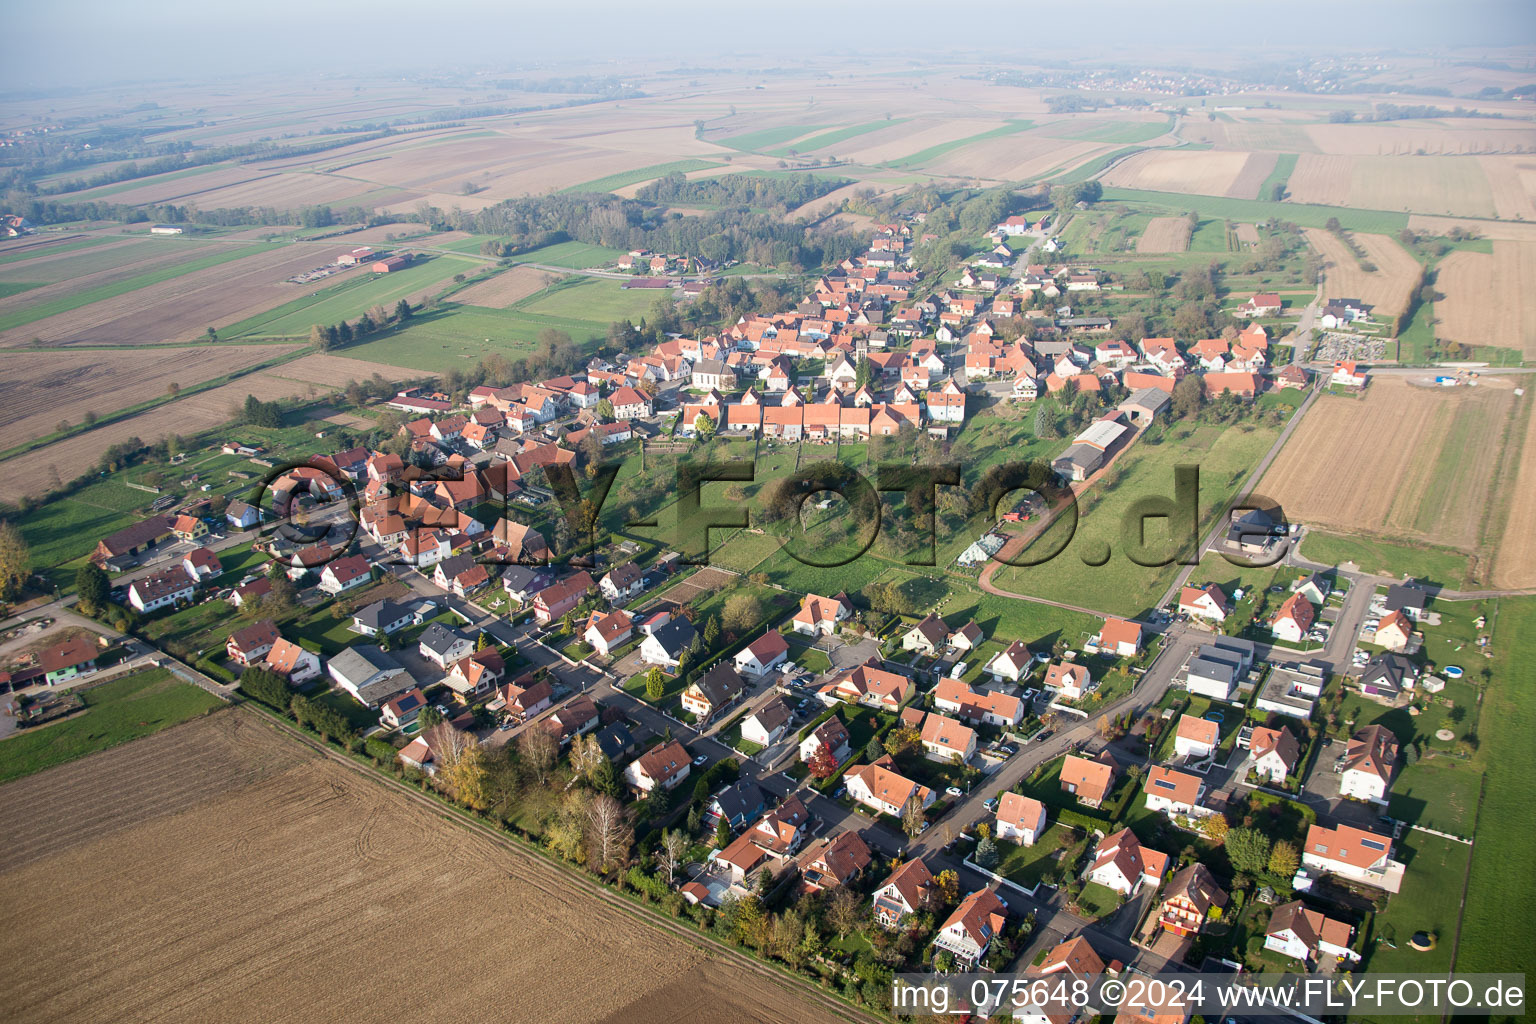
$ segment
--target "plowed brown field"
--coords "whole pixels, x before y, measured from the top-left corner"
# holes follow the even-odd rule
[[[1511,428],[1525,398],[1516,396],[1510,379],[1487,378],[1482,386],[1450,389],[1410,384],[1405,378],[1376,375],[1362,397],[1321,396],[1257,488],[1281,503],[1291,519],[1342,533],[1420,541],[1478,554],[1480,561],[1515,575],[1536,569],[1529,559],[1536,547],[1526,544],[1526,550],[1486,550],[1508,533],[1499,522],[1484,531],[1485,519],[1507,506],[1513,483],[1498,472],[1507,445],[1520,443]],[[1529,473],[1518,486],[1529,489]]]
[[[1228,195],[1242,173],[1250,154],[1237,152],[1154,150],[1135,154],[1117,164],[1102,176],[1103,184],[1126,188],[1220,196]]]
[[[398,1021],[406,997],[411,1021],[671,1022],[809,1024],[837,1016],[742,962],[721,959],[598,901],[562,871],[454,826],[413,802],[275,733],[264,723],[233,710],[0,787],[0,812],[11,826],[0,856],[0,879],[9,895],[0,911],[0,949],[7,959],[6,1016],[10,1021]]]

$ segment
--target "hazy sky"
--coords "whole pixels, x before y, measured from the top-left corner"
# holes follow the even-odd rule
[[[654,4],[637,0],[527,4],[518,0],[258,0],[234,3],[217,0],[5,0],[9,45],[0,88],[11,89],[123,80],[328,68],[337,70],[460,67],[577,58],[682,57],[710,67],[732,53],[777,53],[787,65],[803,53],[935,54],[959,49],[999,59],[1029,59],[1070,47],[1111,60],[1156,61],[1165,47],[1315,51],[1536,44],[1536,3],[1528,0],[1101,0],[939,7],[926,0],[886,0],[876,5],[784,0],[665,0]]]

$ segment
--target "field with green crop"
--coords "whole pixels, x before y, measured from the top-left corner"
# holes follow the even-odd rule
[[[596,192],[610,192],[623,187],[648,181],[675,173],[687,173],[722,166],[719,162],[699,159],[684,159],[609,175],[563,189],[567,193]]]
[[[164,669],[151,669],[81,691],[87,710],[61,721],[22,731],[0,743],[0,783],[145,736],[219,708],[224,703],[208,692],[177,679]]]
[[[766,151],[766,155],[778,157],[790,156],[792,152],[801,153],[810,153],[838,145],[848,140],[870,132],[902,123],[908,119],[899,118],[895,119],[874,121],[827,131],[801,140],[792,146],[785,146]]]
[[[907,156],[887,161],[880,166],[892,168],[914,168],[919,167],[962,147],[996,138],[1018,133],[1033,127],[1033,121],[1011,121],[1001,126],[976,135],[934,145]]]
[[[483,268],[483,262],[456,255],[438,254],[422,258],[406,269],[386,274],[358,273],[337,284],[222,329],[219,335],[227,340],[243,338],[281,337],[307,338],[312,326],[355,319],[377,304],[392,308],[398,300],[438,285],[458,273],[468,273]]]
[[[1347,230],[1381,234],[1395,234],[1407,226],[1408,213],[1295,203],[1240,199],[1106,187],[1103,191],[1103,201],[1120,202],[1176,213],[1193,209],[1205,217],[1257,223],[1273,218],[1307,227],[1324,227],[1330,219],[1336,219]]]
[[[584,269],[610,265],[624,253],[620,250],[574,241],[570,241],[546,246],[516,256],[517,262],[554,266],[569,269]]]

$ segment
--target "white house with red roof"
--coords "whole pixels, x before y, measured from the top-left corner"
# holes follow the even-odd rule
[[[1315,612],[1309,600],[1303,594],[1298,593],[1290,595],[1271,618],[1269,623],[1271,632],[1275,639],[1290,643],[1300,643],[1305,637],[1315,621]]]
[[[1216,584],[1208,583],[1200,587],[1184,586],[1181,591],[1179,613],[1213,622],[1222,622],[1231,611],[1225,593]]]
[[[997,839],[1010,841],[1020,845],[1033,845],[1047,829],[1047,816],[1044,804],[1037,799],[1008,791],[999,799],[996,812],[997,824],[995,834]]]
[[[1088,880],[1102,885],[1128,898],[1135,895],[1143,885],[1159,886],[1170,862],[1168,855],[1142,846],[1130,830],[1126,828],[1104,838],[1096,849],[1095,860],[1087,875]]]
[[[851,616],[852,608],[846,594],[841,592],[834,597],[829,598],[814,594],[806,594],[792,620],[796,632],[808,634],[830,635],[836,631],[837,624]]]
[[[966,896],[941,926],[933,941],[935,948],[945,950],[954,955],[957,970],[969,971],[985,954],[991,942],[1006,925],[1007,906],[993,890],[984,888],[973,892]]]
[[[1175,740],[1175,756],[1182,758],[1186,757],[1200,759],[1211,756],[1218,746],[1220,729],[1217,722],[1185,714],[1180,716],[1176,729]]]
[[[1121,657],[1134,657],[1141,652],[1141,627],[1139,623],[1129,620],[1107,617],[1099,633],[1093,638],[1100,652]]]
[[[1343,824],[1333,829],[1318,825],[1310,825],[1302,853],[1303,871],[1335,875],[1396,893],[1400,890],[1405,869],[1405,864],[1391,859],[1392,843],[1390,837]],[[1298,883],[1297,888],[1307,887]]]
[[[769,628],[763,635],[736,654],[733,660],[737,671],[745,675],[764,676],[771,672],[784,663],[788,655],[788,645],[782,634],[778,630]]]
[[[1349,387],[1364,387],[1367,382],[1367,372],[1360,369],[1354,361],[1339,361],[1334,364],[1329,383]]]

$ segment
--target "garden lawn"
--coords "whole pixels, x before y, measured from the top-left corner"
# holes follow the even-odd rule
[[[1477,810],[1483,777],[1477,768],[1443,756],[1419,762],[1404,768],[1392,783],[1388,813],[1394,818],[1455,835],[1472,837],[1477,820]]]
[[[1064,861],[1055,855],[1060,851],[1073,851],[1082,837],[1078,830],[1053,822],[1033,846],[1018,845],[1006,840],[996,842],[1000,857],[998,863],[992,870],[1027,889],[1032,889],[1043,880],[1054,875]]]
[[[180,681],[164,669],[149,669],[81,692],[87,710],[73,717],[29,730],[22,730],[0,743],[0,782],[4,782],[145,736],[192,718],[204,715],[223,705],[221,700],[200,688]]]
[[[1461,911],[1462,891],[1468,864],[1469,848],[1461,843],[1418,832],[1407,832],[1394,846],[1392,856],[1408,865],[1400,893],[1391,897],[1386,909],[1375,916],[1373,940],[1363,967],[1371,973],[1392,972],[1445,972],[1451,968],[1452,952]],[[1410,938],[1419,930],[1436,934],[1438,945],[1433,951],[1417,952],[1408,946]],[[1508,943],[1513,937],[1504,935],[1501,941]]]

